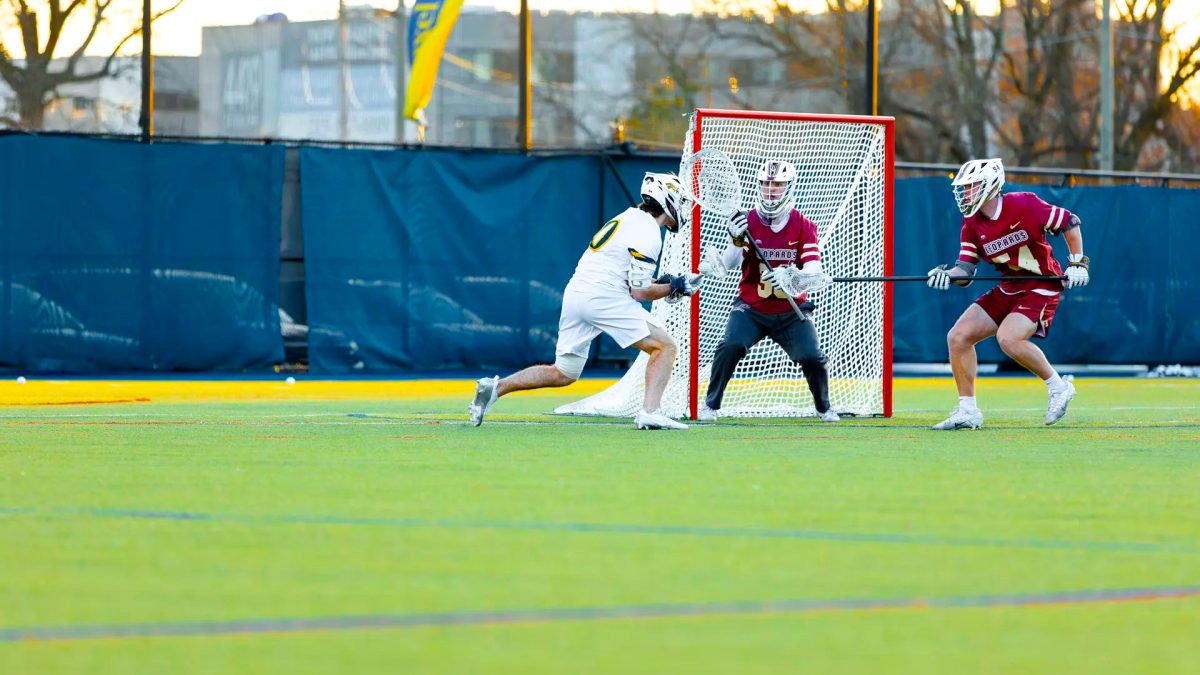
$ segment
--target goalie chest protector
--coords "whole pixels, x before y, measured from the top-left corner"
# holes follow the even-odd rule
[[[815,225],[795,209],[790,210],[787,224],[778,232],[774,232],[761,218],[755,208],[748,213],[748,226],[747,235],[752,237],[772,267],[793,264],[801,266],[806,262],[819,259],[818,239]],[[792,311],[785,294],[771,284],[762,282],[761,273],[766,270],[751,248],[747,248],[743,256],[741,280],[738,291],[739,297],[756,310],[767,313],[783,313]],[[795,298],[797,304],[807,301],[805,293]]]

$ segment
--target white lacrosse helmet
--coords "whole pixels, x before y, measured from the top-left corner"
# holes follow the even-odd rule
[[[763,163],[758,172],[757,176],[760,186],[760,212],[765,216],[771,219],[790,209],[790,195],[792,183],[796,177],[796,170],[794,165],[789,161],[770,159]]]
[[[670,173],[655,173],[647,172],[643,180],[640,193],[644,203],[656,211],[664,212],[673,219],[674,223],[666,226],[669,231],[677,232],[681,223],[690,213],[690,203],[677,176]]]
[[[1000,158],[973,160],[964,163],[955,176],[951,186],[959,208],[964,217],[971,217],[989,200],[999,195],[1005,180],[1003,164]]]

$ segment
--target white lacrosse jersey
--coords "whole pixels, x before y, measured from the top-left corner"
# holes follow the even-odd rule
[[[662,249],[661,227],[650,214],[632,207],[605,223],[596,233],[579,261],[566,290],[593,293],[618,293],[629,296],[628,275],[632,256],[631,249],[643,257],[657,261]]]

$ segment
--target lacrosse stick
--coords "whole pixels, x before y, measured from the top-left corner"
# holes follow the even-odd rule
[[[918,276],[887,276],[865,277],[833,277],[831,281],[835,283],[860,282],[907,282],[926,281],[930,278],[926,275]],[[978,276],[964,277],[952,277],[952,280],[987,281],[1018,281],[1033,280],[1046,281],[1065,280],[1066,276]]]
[[[734,163],[726,152],[713,148],[705,148],[686,157],[681,161],[679,173],[681,183],[687,196],[703,208],[727,219],[741,209],[742,186]],[[760,261],[769,271],[774,269],[751,236],[746,236],[746,240]],[[790,295],[785,294],[786,299],[798,317],[802,320],[808,319]]]

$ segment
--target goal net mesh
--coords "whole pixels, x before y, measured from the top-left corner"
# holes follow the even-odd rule
[[[733,158],[742,184],[741,208],[748,211],[758,203],[757,171],[765,159],[784,159],[796,165],[798,175],[790,190],[794,206],[817,225],[824,271],[837,277],[882,276],[885,272],[885,232],[888,162],[886,126],[882,123],[814,121],[792,117],[762,118],[721,117],[719,112],[695,113],[684,144],[684,157],[701,148],[718,148]],[[882,283],[837,283],[810,295],[817,307],[813,317],[828,363],[831,405],[836,412],[860,415],[884,413],[885,292]],[[692,350],[698,351],[698,400],[703,403],[714,353],[721,340],[741,275],[737,268],[718,281],[709,280],[699,295],[699,330],[692,331],[691,298],[673,304],[662,300],[654,302],[651,311],[678,343],[679,349],[661,409],[672,418],[690,415]],[[796,417],[817,414],[801,368],[769,337],[752,347],[738,366],[722,401],[721,416]],[[724,249],[729,241],[724,218],[705,210],[683,222],[678,233],[666,236],[660,260],[660,273],[682,273],[696,269],[702,249]],[[619,382],[600,393],[556,409],[555,413],[626,417],[634,415],[642,406],[647,355],[641,354]],[[693,149],[697,114],[701,114],[701,140]],[[694,246],[693,227],[700,230],[700,247]]]

